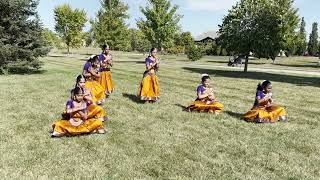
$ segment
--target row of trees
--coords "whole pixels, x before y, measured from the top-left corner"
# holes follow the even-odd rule
[[[100,9],[95,19],[90,21],[92,27],[90,31],[86,33],[81,32],[84,25],[87,22],[85,12],[78,9],[72,10],[69,5],[65,5],[58,7],[54,10],[55,14],[56,25],[55,29],[68,46],[77,47],[84,43],[79,39],[85,40],[85,44],[89,45],[94,42],[97,44],[109,44],[114,50],[133,51],[131,50],[144,51],[149,47],[153,46],[171,53],[183,53],[187,51],[186,46],[192,46],[193,39],[190,33],[186,32],[182,32],[178,24],[182,16],[177,13],[178,5],[171,5],[170,0],[149,0],[149,6],[139,8],[145,17],[137,20],[137,25],[138,29],[130,29],[125,22],[129,17],[128,12],[128,6],[120,0],[102,0]],[[286,51],[287,55],[303,55],[306,51],[307,46],[306,37],[305,22],[303,17],[301,21],[297,13],[297,9],[293,8],[293,0],[275,0],[271,1],[263,0],[242,0],[230,10],[229,14],[224,19],[224,24],[231,22],[226,27],[230,28],[229,33],[232,29],[237,32],[236,37],[242,41],[250,40],[250,38],[255,39],[259,46],[267,45],[268,49],[275,49],[277,52],[266,52],[265,48],[255,52],[259,57],[269,57],[274,59],[277,54],[279,48]],[[214,42],[205,46],[205,53],[209,55],[224,55],[236,51],[227,43],[222,47]],[[308,47],[310,54],[314,54],[315,47],[311,46],[318,40],[313,35]],[[226,37],[220,27],[221,40]],[[246,28],[246,30],[237,31],[239,28]],[[300,29],[297,27],[300,21]],[[250,43],[253,46],[257,45]]]
[[[186,45],[194,41],[190,33],[186,32],[182,32],[178,24],[182,16],[177,14],[178,6],[174,5],[172,6],[170,0],[149,0],[149,6],[144,8],[140,7],[142,13],[144,14],[145,18],[140,18],[137,22],[138,29],[129,29],[128,25],[124,22],[129,18],[128,12],[128,6],[120,0],[103,0],[101,3],[101,8],[98,12],[95,19],[90,21],[92,28],[88,33],[83,33],[82,30],[87,20],[84,10],[77,9],[73,9],[68,5],[57,6],[54,10],[56,24],[55,29],[59,38],[52,38],[53,32],[46,32],[45,36],[48,40],[47,41],[53,46],[60,47],[61,43],[57,43],[57,40],[63,40],[69,49],[69,47],[78,47],[82,45],[81,39],[88,45],[92,43],[99,44],[108,44],[115,50],[130,51],[134,50],[141,51],[147,51],[151,46],[175,52],[184,52],[186,48]],[[178,50],[173,48],[176,44],[181,47]]]
[[[101,0],[102,8],[98,11],[96,19],[90,20],[92,27],[89,32],[83,32],[83,28],[88,20],[85,11],[80,9],[73,9],[68,5],[59,6],[54,9],[55,19],[55,33],[42,28],[36,10],[38,0],[0,0],[0,51],[1,55],[0,66],[2,72],[21,67],[28,69],[38,69],[41,63],[37,60],[39,56],[45,56],[48,52],[48,46],[65,47],[78,47],[84,44],[108,44],[115,50],[133,51],[131,50],[146,51],[152,46],[173,54],[189,52],[192,60],[192,54],[196,55],[204,53],[214,55],[243,54],[247,56],[245,71],[247,71],[248,57],[251,52],[260,57],[275,59],[280,50],[284,50],[289,54],[304,54],[306,47],[305,19],[300,20],[297,11],[293,6],[293,0],[240,0],[223,19],[223,22],[219,29],[219,38],[217,42],[196,46],[190,32],[182,32],[178,24],[182,16],[177,14],[178,6],[172,5],[170,0],[148,0],[148,6],[139,8],[145,17],[136,20],[138,29],[130,29],[125,22],[129,17],[128,12],[128,6],[120,0]],[[308,46],[309,54],[314,55],[319,51],[317,25],[315,22]],[[201,51],[201,53],[194,52]]]

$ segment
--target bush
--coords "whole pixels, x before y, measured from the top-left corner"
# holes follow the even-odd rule
[[[184,52],[184,47],[182,46],[178,46],[180,45],[176,46],[166,49],[168,50],[166,51],[170,54],[175,54],[176,55],[185,53]]]
[[[203,49],[200,47],[198,47],[194,45],[189,47],[187,56],[189,60],[196,61],[201,59],[203,55]]]

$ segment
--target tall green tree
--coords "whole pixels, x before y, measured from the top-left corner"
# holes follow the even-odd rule
[[[177,45],[179,46],[183,46],[184,48],[185,49],[194,44],[194,39],[191,34],[190,32],[184,32],[177,34],[175,38],[175,43],[176,47]]]
[[[228,15],[223,18],[223,22],[219,30],[220,36],[219,41],[227,51],[245,55],[246,59],[244,71],[246,72],[248,67],[248,59],[250,52],[254,53],[260,57],[266,57],[275,60],[280,50],[286,50],[291,44],[295,36],[295,30],[297,27],[299,20],[297,13],[297,9],[293,8],[293,0],[241,0],[229,11]]]
[[[121,0],[102,0],[101,3],[102,8],[98,11],[97,16],[95,20],[91,21],[92,27],[96,40],[100,45],[107,44],[114,50],[121,50],[126,51],[130,50],[130,41],[128,37],[129,33],[128,26],[125,22],[129,17],[128,12],[127,14],[128,9],[128,5],[123,3]]]
[[[63,39],[66,44],[68,48],[68,54],[70,50],[70,47],[76,48],[81,46],[82,42],[82,31],[84,26],[87,21],[86,14],[84,10],[78,9],[74,9],[74,10],[67,4],[59,6],[58,6],[54,9],[55,21],[55,29],[59,36]]]
[[[42,31],[42,36],[46,44],[52,48],[56,48],[61,49],[66,48],[66,46],[64,42],[56,33],[52,31],[47,28],[44,28],[43,33]]]
[[[316,55],[316,54],[318,51],[318,42],[319,44],[318,37],[319,39],[318,30],[318,25],[315,21],[312,25],[312,31],[309,37],[308,49],[308,53],[311,55]]]
[[[148,52],[151,48],[150,42],[148,40],[142,32],[141,30],[135,29],[130,29],[130,36],[131,47],[133,51],[144,52]]]
[[[28,71],[34,69],[38,69],[41,67],[41,63],[38,58],[47,54],[49,50],[46,46],[44,41],[42,37],[42,26],[38,17],[37,10],[38,1],[34,0],[0,0],[0,69],[0,73],[12,72],[12,73],[24,71]]]
[[[191,34],[190,32],[178,32],[174,37],[174,46],[170,47],[171,48],[166,49],[167,52],[173,54],[179,54],[186,53],[190,46],[194,45],[194,39]]]
[[[280,7],[274,11],[272,12],[277,14],[279,18],[280,22],[281,33],[282,39],[281,49],[286,51],[287,56],[295,54],[297,50],[298,42],[298,33],[300,18],[298,14],[298,9],[293,6],[294,2],[294,0],[275,0],[275,3]]]
[[[297,50],[296,54],[299,55],[303,55],[305,53],[307,45],[306,35],[306,31],[305,29],[306,23],[304,19],[304,16],[301,20],[300,29],[298,35],[298,43]]]
[[[172,47],[174,44],[174,38],[177,33],[180,29],[178,24],[182,16],[177,14],[178,6],[174,5],[172,6],[170,0],[148,0],[149,4],[146,8],[140,7],[141,11],[145,17],[145,19],[141,18],[137,21],[137,25],[139,28],[145,35],[151,43],[152,46],[157,48],[160,50]]]

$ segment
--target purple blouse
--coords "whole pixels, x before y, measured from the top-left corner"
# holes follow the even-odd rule
[[[66,104],[66,108],[69,109],[71,109],[75,107],[74,102],[73,100],[68,100]],[[85,108],[82,112],[86,113],[87,111],[87,106],[86,109]],[[86,105],[88,106],[87,103]]]
[[[196,90],[197,92],[198,93],[203,94],[205,90],[205,89],[204,85],[199,85]]]
[[[98,58],[100,62],[104,61],[105,59],[105,58],[104,54],[100,54]]]
[[[260,100],[264,98],[266,94],[263,93],[263,91],[257,91],[256,94],[255,103],[254,101],[254,106],[258,106],[259,105],[258,100]]]
[[[91,66],[92,68],[92,64],[90,62],[86,62],[83,68],[83,70],[88,71]]]
[[[74,107],[74,105],[73,100],[68,100],[66,104],[66,108],[69,109],[75,108]]]
[[[147,66],[149,66],[153,64],[155,62],[149,57],[145,59],[145,62]]]
[[[106,58],[103,53],[101,54],[100,54],[98,58],[100,63],[102,63]],[[100,68],[100,72],[103,71],[110,70],[110,68],[106,68],[102,67]],[[111,58],[111,62],[112,61],[112,57],[110,54]]]

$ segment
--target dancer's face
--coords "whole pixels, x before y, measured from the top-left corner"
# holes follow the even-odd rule
[[[210,79],[206,79],[203,83],[203,84],[205,87],[209,87],[210,85]]]
[[[271,93],[272,91],[272,85],[270,84],[266,86],[265,89],[266,94],[267,93]]]

